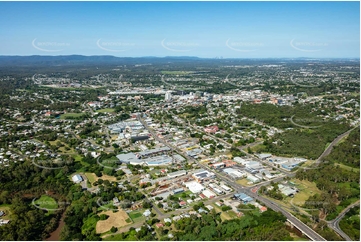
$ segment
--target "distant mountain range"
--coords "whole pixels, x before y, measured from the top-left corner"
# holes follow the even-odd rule
[[[171,62],[177,62],[179,63],[200,61],[203,62],[217,62],[221,63],[240,62],[244,61],[249,62],[268,62],[291,61],[327,61],[338,60],[336,61],[345,60],[350,60],[359,61],[359,59],[322,59],[302,57],[303,58],[264,58],[246,59],[226,58],[222,59],[210,58],[203,58],[187,56],[173,57],[123,57],[118,57],[106,55],[102,56],[89,56],[75,55],[53,56],[46,56],[34,55],[32,56],[0,56],[0,66],[4,67],[9,66],[20,66],[24,67],[35,66],[55,66],[100,65],[121,65],[144,64],[165,64]]]

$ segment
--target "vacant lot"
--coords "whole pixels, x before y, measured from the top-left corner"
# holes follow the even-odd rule
[[[100,178],[104,180],[107,180],[111,182],[113,181],[117,181],[116,177],[111,176],[103,174],[102,178],[101,176]]]
[[[249,181],[245,178],[242,179],[238,180],[237,179],[237,183],[243,186],[250,186],[254,184],[247,184],[251,181]]]
[[[126,221],[129,217],[127,213],[123,210],[119,210],[118,212],[113,212],[111,209],[110,211],[102,212],[98,215],[105,214],[109,216],[108,219],[98,221],[96,225],[96,233],[104,233],[110,230],[113,226],[117,228],[122,227],[128,224]]]
[[[94,173],[85,173],[85,175],[92,185],[96,180],[97,182],[98,178]]]

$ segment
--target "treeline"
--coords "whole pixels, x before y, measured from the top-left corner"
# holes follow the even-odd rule
[[[307,208],[312,209],[318,209],[330,220],[336,217],[339,210],[346,207],[360,197],[360,184],[359,186],[360,179],[359,174],[339,167],[331,163],[325,163],[314,169],[300,170],[296,173],[296,178],[303,180],[307,180],[316,183],[317,188],[321,190],[322,194],[316,194],[308,198],[308,199],[305,203]],[[336,209],[338,205],[341,209]]]
[[[343,142],[334,147],[333,148],[331,153],[323,159],[331,162],[340,163],[356,168],[360,168],[360,127],[358,127],[350,133],[346,140]]]

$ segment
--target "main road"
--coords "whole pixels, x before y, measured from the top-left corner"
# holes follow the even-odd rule
[[[277,212],[281,212],[288,220],[291,223],[312,240],[315,241],[326,241],[324,238],[301,221],[287,211],[282,208],[278,206],[272,201],[264,197],[259,196],[257,193],[253,193],[248,189],[244,188],[240,185],[234,181],[229,178],[218,173],[212,170],[208,166],[203,165],[193,158],[186,155],[178,148],[171,145],[166,141],[158,137],[156,133],[151,129],[149,127],[143,119],[138,114],[137,118],[152,135],[156,140],[168,146],[174,151],[176,151],[184,155],[187,159],[197,163],[201,167],[204,169],[215,173],[218,178],[226,182],[235,188],[238,192],[242,192],[255,199],[261,202],[266,206]]]

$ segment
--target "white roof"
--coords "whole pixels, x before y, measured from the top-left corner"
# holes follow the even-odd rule
[[[185,186],[193,193],[200,193],[203,189],[204,191],[205,187],[199,183],[195,181],[193,181],[185,183]]]
[[[207,189],[202,192],[204,196],[205,195],[207,198],[214,197],[217,195],[208,189]]]

